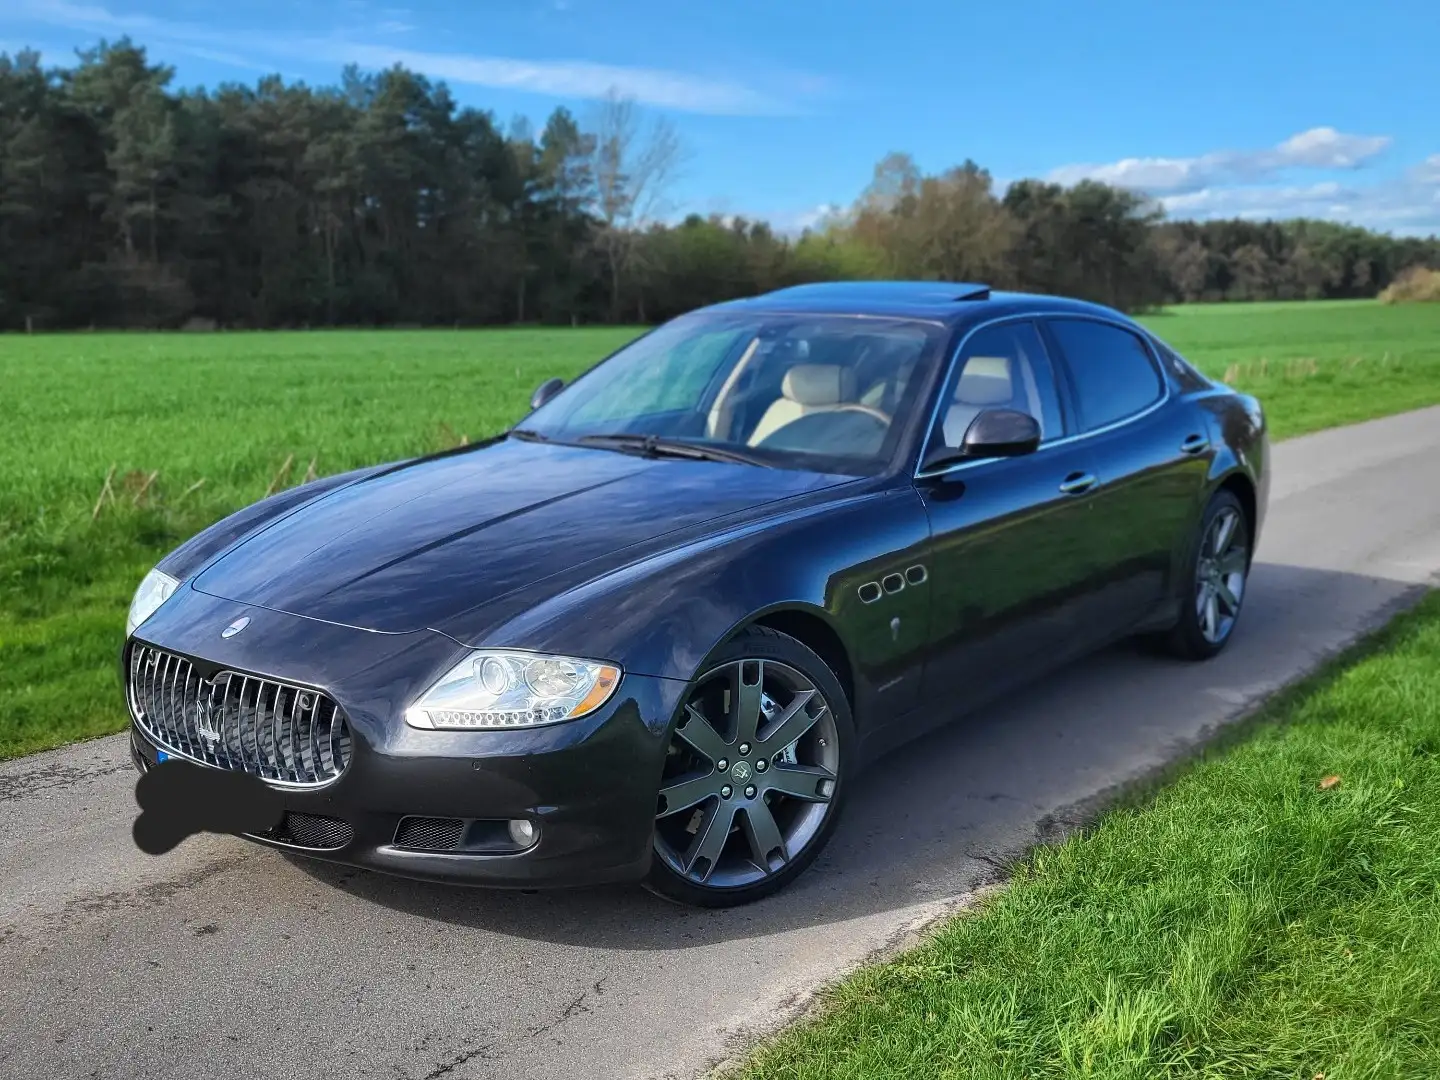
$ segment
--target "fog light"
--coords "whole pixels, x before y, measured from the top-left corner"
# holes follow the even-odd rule
[[[514,819],[509,821],[508,830],[512,841],[521,848],[527,848],[533,845],[538,837],[538,826],[527,819]]]

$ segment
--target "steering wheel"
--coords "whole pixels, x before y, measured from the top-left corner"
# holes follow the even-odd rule
[[[824,410],[824,412],[859,412],[873,417],[888,426],[892,423],[893,417],[874,407],[859,403],[840,403],[831,408]]]

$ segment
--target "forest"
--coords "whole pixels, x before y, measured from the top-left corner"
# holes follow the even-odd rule
[[[650,323],[708,303],[808,280],[891,277],[984,281],[996,287],[1076,295],[1138,313],[1167,303],[1369,297],[1410,267],[1440,268],[1440,238],[1401,238],[1326,221],[1170,220],[1140,193],[1086,180],[1069,187],[1028,179],[998,190],[990,173],[972,160],[928,176],[903,152],[886,156],[854,203],[796,237],[760,220],[668,214],[668,193],[686,152],[674,127],[614,94],[583,117],[558,107],[540,128],[457,103],[446,86],[400,66],[374,73],[347,68],[336,86],[314,87],[273,77],[210,89],[176,89],[173,69],[150,61],[144,47],[123,39],[80,52],[73,65],[45,67],[34,52],[0,55],[0,329],[316,327],[320,326]]]

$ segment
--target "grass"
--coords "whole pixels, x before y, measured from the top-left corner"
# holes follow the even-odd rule
[[[1088,833],[1031,853],[1006,889],[946,925],[916,951],[859,972],[824,994],[817,1015],[762,1047],[738,1071],[744,1078],[1066,1078],[1261,1077],[1338,1080],[1440,1076],[1440,641],[1439,592],[1326,673],[1271,703],[1243,743],[1194,764],[1148,803],[1110,812]]]
[[[531,390],[551,374],[569,378],[634,335],[635,329],[415,331],[221,334],[83,334],[0,338],[0,675],[0,758],[118,730],[125,724],[115,663],[129,597],[140,577],[164,551],[222,515],[315,472],[321,475],[485,437],[523,413]],[[1372,302],[1181,307],[1147,321],[1200,367],[1262,397],[1278,437],[1440,401],[1440,305],[1384,306]],[[115,497],[94,508],[112,466]]]
[[[1320,302],[1188,305],[1142,321],[1210,375],[1262,398],[1275,436],[1282,438],[1440,403],[1440,305],[1382,305],[1372,301],[1324,301]]]

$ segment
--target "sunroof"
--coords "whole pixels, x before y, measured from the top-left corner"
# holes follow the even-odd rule
[[[919,302],[942,303],[987,299],[991,288],[986,284],[924,281],[834,281],[804,284],[772,291],[768,296],[801,299],[845,298],[849,297]]]

